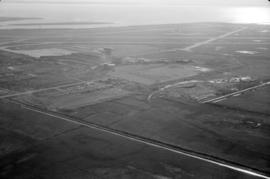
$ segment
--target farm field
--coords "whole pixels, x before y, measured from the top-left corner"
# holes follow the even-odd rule
[[[8,141],[0,141],[0,178],[34,178],[38,176],[42,178],[59,178],[72,173],[73,178],[86,178],[90,176],[110,178],[135,178],[218,178],[267,178],[270,174],[270,142],[270,115],[269,111],[270,65],[270,27],[266,25],[252,25],[217,23],[189,23],[183,24],[116,27],[89,29],[45,29],[41,30],[25,29],[0,30],[0,38],[4,37],[0,45],[0,137],[9,136]]]

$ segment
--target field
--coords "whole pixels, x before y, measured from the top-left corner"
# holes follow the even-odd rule
[[[111,76],[117,78],[125,79],[129,81],[133,81],[147,85],[152,84],[181,79],[197,75],[199,73],[196,69],[195,67],[184,65],[177,65],[173,64],[175,65],[132,65],[117,67],[116,66],[115,71],[110,73]]]
[[[270,54],[270,27],[265,25],[251,25],[212,23],[192,23],[186,24],[139,26],[86,29],[54,29],[32,30],[17,29],[0,31],[0,78],[0,120],[1,136],[8,136],[0,142],[0,167],[0,177],[43,178],[65,178],[68,173],[71,178],[86,178],[90,176],[110,178],[229,178],[257,178],[254,176],[227,166],[233,166],[265,176],[270,176],[269,134],[270,124],[269,108]],[[225,167],[214,163],[225,164]]]

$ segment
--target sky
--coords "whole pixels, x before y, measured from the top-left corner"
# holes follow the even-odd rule
[[[185,4],[194,5],[219,5],[240,6],[270,6],[270,2],[267,0],[1,0],[5,3],[71,3],[80,4],[84,3],[103,4],[143,4],[164,5],[187,5]]]

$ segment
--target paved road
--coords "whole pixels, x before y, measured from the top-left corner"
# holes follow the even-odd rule
[[[184,85],[192,83],[199,83],[204,81],[192,80],[191,80],[189,81],[178,82],[171,84],[170,84],[160,88],[157,90],[153,92],[148,95],[147,100],[149,102],[151,102],[152,97],[157,94],[158,94],[163,91],[167,89],[172,88],[178,86]]]
[[[226,33],[217,37],[212,38],[208,40],[200,42],[190,46],[186,47],[183,49],[181,50],[187,51],[191,51],[193,49],[203,45],[208,44],[217,40],[222,39],[226,37],[230,36],[234,34],[242,31],[246,29],[247,29],[247,27],[243,27],[241,28],[231,32]]]
[[[212,102],[216,103],[224,100],[230,97],[234,96],[238,96],[245,92],[253,90],[267,85],[270,85],[270,82],[267,82],[248,88],[235,92],[225,95],[212,99],[199,102],[202,103],[208,103]]]
[[[11,98],[11,97],[15,97],[23,95],[34,94],[32,93],[42,92],[50,90],[54,90],[54,89],[56,90],[60,88],[62,88],[74,86],[84,84],[90,82],[88,81],[83,81],[79,80],[81,81],[73,83],[62,85],[52,87],[44,88],[43,88],[35,90],[31,90],[23,92],[22,92],[11,94],[0,96],[0,99]],[[80,79],[75,79],[78,80]]]
[[[145,145],[152,148],[156,148],[156,149],[165,151],[171,153],[173,153],[180,157],[186,157],[194,161],[194,160],[205,165],[209,165],[211,166],[224,168],[226,170],[231,170],[235,172],[239,173],[244,176],[246,175],[261,178],[270,179],[270,177],[266,176],[255,171],[254,171],[224,162],[216,161],[212,159],[206,158],[205,157],[179,150],[169,146],[164,145],[155,141],[149,140],[139,136],[135,136],[130,134],[115,130],[98,125],[94,124],[91,124],[83,122],[70,118],[65,117],[52,113],[44,111],[34,108],[30,106],[25,106],[19,103],[18,103],[23,110],[27,110],[28,112],[32,112],[44,115],[45,116],[55,118],[55,120],[61,120],[70,123],[85,127],[95,131],[104,133],[118,137],[123,138],[126,140]]]
[[[161,51],[164,52],[168,52],[185,51],[190,51],[195,48],[200,47],[200,46],[208,44],[221,39],[225,38],[234,34],[242,31],[248,28],[246,27],[242,27],[242,28],[235,30],[231,32],[226,33],[216,37],[211,38],[207,40],[205,40],[201,42],[196,43],[192,45],[188,46],[184,48],[175,48],[167,50]]]

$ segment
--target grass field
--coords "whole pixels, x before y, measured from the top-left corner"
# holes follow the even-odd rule
[[[106,174],[109,178],[121,176],[133,177],[135,172],[139,177],[160,178],[196,178],[200,172],[203,178],[217,178],[221,173],[231,178],[254,178],[248,175],[207,163],[195,164],[194,159],[183,158],[167,151],[160,151],[152,146],[137,144],[134,140],[119,138],[113,135],[90,129],[84,125],[91,125],[119,132],[123,136],[135,136],[140,139],[160,142],[167,146],[173,146],[178,150],[189,150],[200,156],[242,167],[246,169],[269,175],[270,126],[268,109],[269,105],[269,86],[249,91],[245,93],[227,98],[220,102],[202,103],[202,100],[210,100],[268,82],[270,78],[269,43],[270,27],[263,25],[252,25],[209,23],[189,23],[191,24],[173,25],[137,26],[111,28],[89,29],[0,30],[1,45],[0,58],[0,120],[1,136],[9,136],[8,141],[0,141],[1,154],[0,177],[36,176],[40,175],[46,178],[56,178],[68,171],[74,171],[74,177],[85,176],[101,176]],[[147,160],[141,159],[153,151]],[[51,176],[41,172],[51,170]],[[159,163],[167,160],[169,165]],[[117,165],[115,169],[107,165]],[[13,171],[19,171],[18,176]]]

